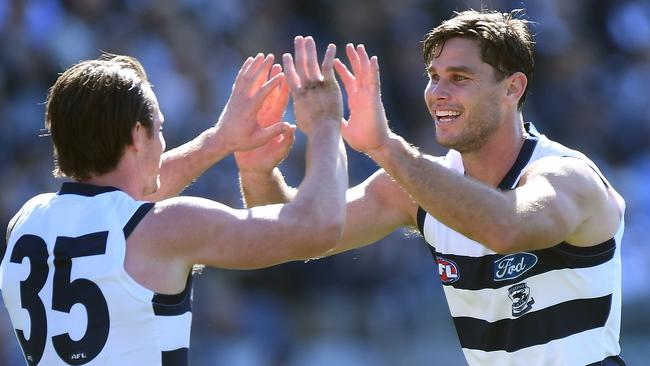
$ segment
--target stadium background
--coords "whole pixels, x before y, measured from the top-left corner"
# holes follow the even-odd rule
[[[650,257],[650,187],[650,1],[573,1],[329,0],[311,1],[95,0],[79,1],[29,0],[0,0],[0,223],[3,228],[22,203],[37,193],[57,190],[60,182],[51,177],[51,143],[40,136],[46,92],[61,71],[79,60],[97,57],[101,50],[137,56],[146,67],[166,118],[165,132],[169,148],[178,146],[215,122],[227,99],[234,76],[246,56],[270,51],[278,55],[292,50],[293,35],[314,35],[321,53],[328,41],[338,44],[340,53],[346,42],[364,43],[371,54],[379,55],[383,96],[392,128],[431,154],[443,153],[435,144],[433,127],[422,97],[426,82],[419,44],[426,32],[457,10],[486,6],[501,10],[525,7],[537,38],[536,71],[524,116],[546,134],[593,157],[627,200],[627,229],[623,244],[623,320],[621,340],[624,354],[630,365],[646,364],[649,355]],[[191,355],[192,365],[316,365],[460,365],[464,363],[430,254],[421,238],[398,231],[374,246],[318,261],[292,263],[265,270],[245,272],[208,269],[196,280]],[[183,194],[205,196],[241,208],[234,161],[231,156],[213,167]],[[0,365],[19,365],[22,360],[5,310],[0,313]],[[297,185],[303,174],[304,138],[299,138],[283,168],[289,182]],[[372,161],[350,151],[350,184],[357,184],[377,168]],[[289,110],[286,120],[294,119]]]

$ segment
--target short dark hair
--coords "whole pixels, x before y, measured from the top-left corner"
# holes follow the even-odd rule
[[[438,47],[444,47],[444,43],[451,38],[468,38],[476,41],[480,44],[482,61],[492,66],[495,72],[495,77],[498,82],[517,72],[522,72],[531,83],[533,74],[534,64],[533,52],[534,48],[533,37],[528,27],[529,21],[521,18],[523,10],[517,9],[507,13],[485,10],[478,11],[472,10],[455,13],[454,17],[445,21],[427,34],[423,42],[423,54],[426,68],[439,52]],[[518,107],[521,109],[526,97],[528,87],[519,101]]]
[[[149,84],[145,70],[139,61],[133,57],[104,53],[98,59],[83,61],[72,66],[60,75],[49,91],[46,102],[45,125],[53,141],[55,165],[54,176],[66,176],[79,180],[87,179],[93,175],[101,175],[109,172],[116,168],[127,146],[132,144],[132,129],[138,121],[145,127],[149,135],[153,137],[153,120],[154,106],[152,100],[145,95],[143,87]]]

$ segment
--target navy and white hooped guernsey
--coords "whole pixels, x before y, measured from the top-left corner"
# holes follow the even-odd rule
[[[60,192],[39,195],[27,202],[15,216],[0,269],[0,282],[3,298],[27,365],[136,365],[187,366],[191,319],[192,280],[189,275],[185,290],[175,295],[157,294],[135,282],[124,269],[126,240],[146,213],[153,207],[153,203],[134,200],[124,192],[112,187],[101,187],[77,183],[63,183]]]
[[[440,278],[465,358],[470,366],[497,365],[555,366],[578,365],[625,365],[620,356],[619,338],[621,307],[621,271],[620,244],[624,229],[623,219],[614,237],[593,247],[577,247],[563,242],[547,249],[500,255],[444,225],[420,208],[418,214],[418,225],[433,255],[435,270]],[[502,190],[515,189],[523,170],[533,162],[547,156],[567,156],[583,159],[600,175],[605,185],[609,184],[594,164],[581,153],[567,148],[539,134],[529,122],[525,126],[529,134],[514,165],[498,187]],[[460,153],[450,150],[441,164],[462,174],[464,170]]]

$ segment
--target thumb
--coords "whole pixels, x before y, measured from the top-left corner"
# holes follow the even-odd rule
[[[348,140],[352,133],[352,126],[350,126],[350,121],[343,118],[342,117],[341,128],[341,135],[345,141],[349,143],[349,141]]]
[[[292,125],[286,122],[280,122],[269,126],[260,128],[255,132],[254,136],[254,140],[258,141],[260,146],[268,142],[272,139],[292,129]]]

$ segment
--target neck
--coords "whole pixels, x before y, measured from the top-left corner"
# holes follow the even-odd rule
[[[477,150],[462,154],[463,163],[465,170],[465,174],[496,188],[515,162],[525,140],[526,134],[523,125],[522,114],[518,113],[515,123],[509,123],[504,125],[492,134],[483,146]]]
[[[129,164],[126,164],[125,159],[122,159],[118,165],[118,167],[112,171],[102,175],[92,176],[87,179],[78,181],[81,183],[85,183],[100,186],[111,186],[117,188],[126,193],[135,199],[138,200],[142,199],[144,195],[144,189],[143,185],[138,183],[138,180],[133,178],[138,176],[136,172],[131,169],[128,169]]]

